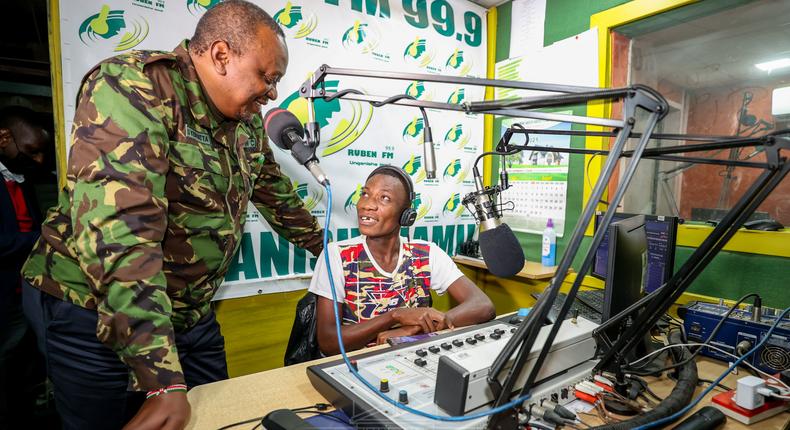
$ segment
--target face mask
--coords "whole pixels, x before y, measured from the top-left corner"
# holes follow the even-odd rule
[[[14,143],[17,149],[17,155],[12,159],[5,157],[0,157],[0,162],[10,171],[15,174],[23,175],[32,173],[36,171],[36,169],[40,167],[39,163],[38,163],[29,156],[20,150],[15,140]]]

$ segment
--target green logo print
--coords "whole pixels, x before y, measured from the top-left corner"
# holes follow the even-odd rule
[[[422,144],[424,138],[423,134],[424,126],[424,119],[420,116],[415,116],[404,128],[402,133],[402,137],[403,141],[407,143],[411,143]]]
[[[351,193],[344,203],[344,209],[346,213],[350,213],[355,209],[361,195],[362,190],[363,186],[362,184],[357,184],[355,191]]]
[[[415,198],[412,205],[417,212],[417,220],[424,218],[428,213],[432,207],[432,203],[429,197],[425,196],[421,193],[415,193]]]
[[[306,16],[301,5],[295,5],[289,0],[283,8],[274,15],[274,20],[292,37],[296,39],[303,38],[307,36],[313,32],[317,26],[318,20],[315,14],[311,13]]]
[[[359,20],[356,20],[352,26],[345,31],[341,39],[343,46],[348,49],[358,51],[364,53],[371,53],[379,45],[379,40],[372,28],[367,23],[363,23]]]
[[[407,87],[405,94],[415,98],[419,100],[426,100],[428,101],[432,99],[427,95],[424,81],[412,81]]]
[[[429,65],[433,59],[435,55],[428,50],[426,40],[418,36],[410,43],[405,47],[403,55],[404,59],[417,65],[420,67],[425,67]]]
[[[462,123],[456,124],[447,131],[444,136],[444,143],[448,145],[453,145],[457,148],[460,149],[466,146],[470,140],[471,135],[465,131]]]
[[[447,100],[447,103],[454,104],[461,104],[465,99],[465,89],[463,88],[459,88],[454,91],[450,95]]]
[[[465,76],[470,70],[472,66],[472,61],[466,58],[465,57],[464,51],[456,48],[452,54],[450,55],[445,63],[445,67],[450,69],[454,71],[458,76]]]
[[[422,167],[422,157],[412,154],[409,160],[405,164],[401,166],[404,171],[411,176],[415,183],[422,182],[426,177],[425,171]]]
[[[323,190],[319,190],[318,192],[314,192],[309,188],[307,183],[301,184],[294,182],[293,186],[296,193],[300,198],[303,202],[307,211],[312,211],[323,198]]]
[[[125,19],[123,10],[111,10],[109,5],[104,4],[98,13],[91,16],[84,20],[80,26],[78,34],[81,41],[87,46],[91,46],[104,40],[111,40],[114,42],[121,33],[122,30],[127,29],[127,23]],[[130,20],[130,28],[121,36],[114,49],[115,52],[125,51],[134,47],[140,43],[147,37],[149,29],[147,21],[142,18]]]
[[[448,180],[453,179],[455,183],[462,183],[467,176],[469,172],[469,168],[462,168],[462,163],[460,159],[455,159],[448,164],[445,168],[443,173],[443,177],[445,181],[450,181]]]
[[[207,10],[210,9],[220,3],[223,0],[187,0],[187,8],[192,15],[198,16]]]
[[[453,214],[457,219],[463,213],[464,208],[461,203],[460,193],[453,193],[450,197],[445,203],[442,210],[443,214]]]
[[[343,150],[357,140],[365,131],[371,120],[373,113],[373,107],[367,103],[355,101],[340,103],[339,98],[328,102],[319,99],[314,102],[315,119],[322,130],[320,136],[330,136],[328,142],[323,141],[324,148],[320,156],[328,156]],[[291,111],[304,125],[308,120],[308,105],[306,99],[299,97],[298,91],[293,91],[278,107]],[[340,81],[333,81],[325,81],[325,87],[328,92],[336,92]]]

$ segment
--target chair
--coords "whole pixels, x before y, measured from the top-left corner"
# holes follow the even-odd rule
[[[316,295],[308,291],[297,303],[295,317],[285,354],[284,363],[286,366],[309,361],[322,357],[318,344],[316,322]]]

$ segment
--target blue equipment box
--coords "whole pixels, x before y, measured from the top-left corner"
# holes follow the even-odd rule
[[[746,309],[737,309],[728,317],[711,343],[713,345],[740,357],[760,342],[781,313],[781,310],[763,307],[760,321],[753,321],[753,308],[747,305]],[[785,317],[762,348],[758,350],[745,360],[759,369],[771,374],[790,369],[790,319]],[[679,316],[684,319],[684,326],[689,342],[704,342],[730,307],[723,304],[718,304],[699,302],[692,302],[678,311]],[[703,348],[700,354],[727,362],[735,362],[734,358],[708,348]]]

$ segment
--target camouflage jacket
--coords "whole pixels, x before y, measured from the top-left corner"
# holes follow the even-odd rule
[[[98,313],[97,338],[114,350],[130,368],[130,386],[136,390],[148,390],[184,382],[173,334],[191,327],[210,311],[210,302],[238,249],[250,199],[277,233],[318,256],[322,248],[321,229],[304,205],[275,161],[258,114],[249,123],[223,120],[205,95],[183,41],[173,52],[137,51],[104,60],[83,79],[74,120],[71,152],[68,160],[67,183],[43,224],[41,237],[22,270],[26,281],[47,293]]]

